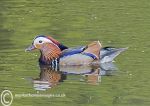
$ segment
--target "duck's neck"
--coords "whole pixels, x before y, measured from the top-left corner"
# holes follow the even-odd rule
[[[40,51],[41,53],[41,55],[39,61],[44,64],[50,64],[55,60],[59,58],[62,52],[61,51],[59,47],[53,44],[45,44]]]

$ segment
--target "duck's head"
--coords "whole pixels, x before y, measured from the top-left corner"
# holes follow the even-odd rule
[[[53,45],[57,47],[62,51],[63,50],[68,48],[53,38],[49,36],[41,35],[39,35],[37,36],[33,39],[32,45],[27,48],[26,47],[26,51],[31,51],[37,49],[41,50],[46,46],[49,44]]]
[[[52,60],[54,60],[58,58],[59,58],[60,54],[61,56],[62,50],[67,49],[67,47],[63,45],[56,40],[49,36],[39,35],[40,36],[36,36],[33,41],[31,46],[30,46],[25,50],[27,51],[31,51],[36,49],[40,50],[41,54],[40,61],[41,62],[45,64],[50,64]]]

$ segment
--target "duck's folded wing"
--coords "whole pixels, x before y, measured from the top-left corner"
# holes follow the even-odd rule
[[[92,42],[92,43],[86,46],[79,47],[75,48],[70,48],[63,51],[61,56],[60,58],[60,62],[59,60],[60,65],[80,65],[91,64],[94,60],[98,60],[99,58],[100,49],[101,47],[99,42],[97,40],[96,42]]]
[[[79,46],[81,47],[70,48],[63,51],[62,52],[61,58],[62,57],[63,57],[71,55],[80,53],[84,51],[87,47],[88,46]]]
[[[86,55],[93,58],[94,59],[99,59],[100,49],[101,49],[101,45],[99,41],[95,41],[86,46],[82,46],[74,48],[70,48],[63,51],[61,57],[61,58],[67,56],[76,54],[81,53],[84,55]]]

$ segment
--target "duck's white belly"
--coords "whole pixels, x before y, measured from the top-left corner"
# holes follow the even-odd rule
[[[87,65],[91,63],[92,63],[93,59],[94,58],[81,54],[75,54],[73,55],[67,56],[60,58],[59,64],[62,65]]]

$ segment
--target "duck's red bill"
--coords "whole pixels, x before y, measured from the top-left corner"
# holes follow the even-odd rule
[[[29,46],[29,47],[24,50],[26,51],[31,51],[36,49],[37,48],[33,45]]]

